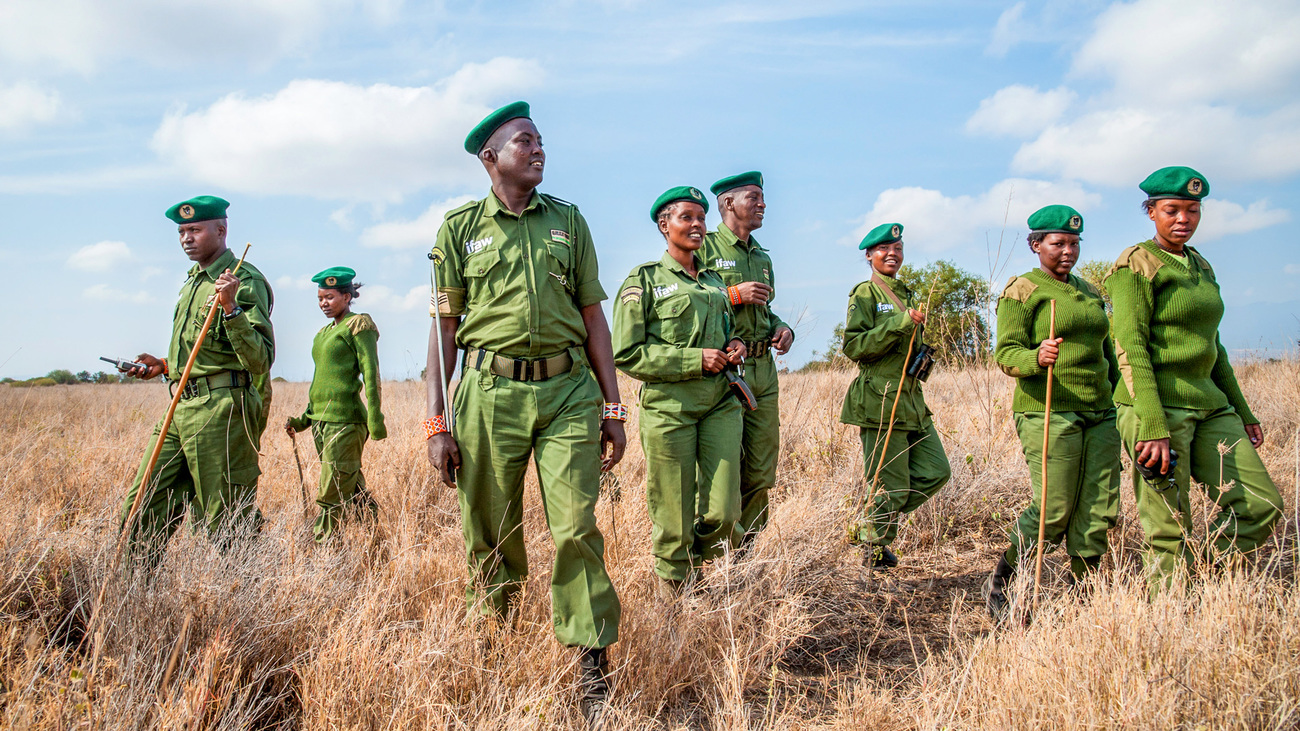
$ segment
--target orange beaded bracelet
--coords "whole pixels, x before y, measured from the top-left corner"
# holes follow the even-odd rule
[[[424,419],[423,424],[427,440],[435,435],[441,433],[449,433],[446,423],[445,416],[440,414],[433,417]]]

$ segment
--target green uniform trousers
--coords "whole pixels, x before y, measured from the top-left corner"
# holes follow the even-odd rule
[[[1138,512],[1146,536],[1144,563],[1153,592],[1169,584],[1175,574],[1190,569],[1194,557],[1186,542],[1193,529],[1190,507],[1189,484],[1192,479],[1201,484],[1209,498],[1221,508],[1207,528],[1216,557],[1235,551],[1248,552],[1260,546],[1269,537],[1282,509],[1281,497],[1244,430],[1240,417],[1229,407],[1212,410],[1164,408],[1170,436],[1170,446],[1178,455],[1174,486],[1162,491],[1143,480],[1134,467],[1132,474]],[[1132,457],[1140,422],[1133,406],[1119,406],[1118,426],[1128,454]],[[1220,444],[1228,448],[1221,456]]]
[[[1044,536],[1046,552],[1064,540],[1067,554],[1073,558],[1101,557],[1108,551],[1108,531],[1117,521],[1121,472],[1119,434],[1116,428],[1116,411],[1111,408],[1103,410],[1052,413],[1050,418],[1047,505]],[[1008,563],[1016,567],[1019,557],[1034,551],[1039,533],[1044,412],[1018,412],[1013,415],[1031,477],[1032,501],[1021,513],[1009,538],[1011,545],[1005,553]],[[1085,562],[1072,562],[1072,566],[1082,574]]]
[[[700,380],[645,384],[641,392],[640,435],[647,466],[647,505],[652,523],[652,547],[657,575],[667,580],[685,580],[706,561],[721,555],[728,545],[735,545],[740,536],[736,525],[741,513],[740,485],[741,463],[741,405],[728,392],[723,377],[709,375]]]
[[[162,550],[166,541],[180,524],[188,505],[194,530],[202,526],[212,535],[242,519],[250,521],[254,529],[260,528],[262,517],[254,502],[259,471],[254,422],[261,409],[261,398],[250,388],[209,389],[206,381],[198,380],[199,395],[179,402],[140,506],[131,537],[133,550],[143,544],[152,553]],[[122,505],[121,518],[124,524],[141,485],[143,473],[159,436],[161,420],[155,426],[134,481]]]
[[[621,606],[603,562],[604,541],[595,517],[600,481],[600,424],[603,396],[585,363],[577,359],[569,373],[538,382],[520,382],[467,367],[455,394],[454,432],[462,460],[457,483],[471,581],[466,600],[485,614],[505,614],[527,578],[527,559],[523,531],[523,484],[530,454],[536,463],[544,512],[556,550],[551,580],[553,623],[558,640],[567,646],[604,647],[617,641]]]
[[[337,531],[346,511],[353,506],[377,515],[379,507],[366,489],[365,479],[361,469],[362,453],[370,432],[365,424],[312,421],[311,429],[314,443],[321,462],[321,472],[316,502],[321,511],[312,528],[316,542],[324,542]]]
[[[874,503],[870,508],[866,525],[858,528],[855,542],[875,545],[886,546],[894,541],[904,516],[916,510],[945,485],[951,477],[951,470],[942,444],[932,422],[919,431],[902,431],[895,429],[890,437]],[[886,427],[859,427],[863,448],[866,487],[870,488],[880,457],[879,449],[885,441]]]
[[[780,431],[778,379],[774,358],[769,354],[747,361],[745,379],[759,404],[757,410],[742,409],[743,419],[740,484],[741,510],[738,529],[747,538],[765,527],[769,516],[769,491],[775,485],[777,463],[780,449]]]

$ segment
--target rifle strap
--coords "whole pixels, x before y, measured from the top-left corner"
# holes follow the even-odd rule
[[[893,291],[891,287],[873,270],[871,278],[871,281],[880,288],[884,290],[887,295],[899,309],[899,311],[905,313],[908,308]]]

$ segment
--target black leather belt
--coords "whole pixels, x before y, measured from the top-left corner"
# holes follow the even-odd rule
[[[518,381],[543,381],[568,372],[573,367],[573,358],[567,351],[551,357],[532,360],[511,358],[481,349],[467,349],[463,362],[464,366],[480,370],[486,370],[496,375]]]
[[[227,370],[204,376],[192,376],[187,382],[181,393],[181,399],[185,400],[197,397],[208,391],[222,389],[235,389],[247,387],[251,382],[250,374],[246,371],[231,371]],[[172,382],[173,387],[177,382]]]

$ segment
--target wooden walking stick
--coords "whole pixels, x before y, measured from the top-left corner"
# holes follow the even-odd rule
[[[304,519],[310,515],[310,508],[311,502],[309,493],[305,481],[304,473],[296,441],[296,434],[290,434],[294,458],[300,483],[300,493],[303,499]]]
[[[1053,364],[1047,365],[1047,383],[1043,435],[1040,488],[1040,511],[1036,552],[1035,579],[1033,597],[1033,610],[1037,613],[1044,549],[1046,504],[1048,476],[1048,452],[1053,383]],[[1053,298],[1050,302],[1049,339],[1055,340],[1055,318],[1056,302]]]
[[[86,632],[87,637],[92,636],[108,584],[116,570],[138,514],[143,497],[149,488],[149,482],[159,457],[178,404],[181,399],[197,356],[206,338],[220,305],[215,293],[202,327],[190,352],[177,384],[172,400],[160,427],[154,447],[142,475],[137,492],[125,521],[107,574],[98,594]],[[247,255],[252,243],[247,243],[243,254],[231,274],[237,274]]]

